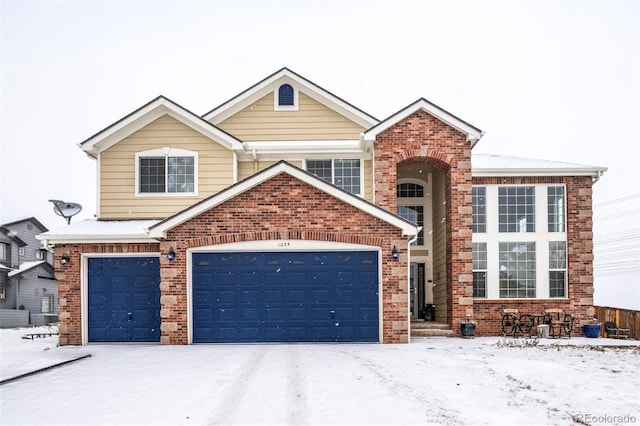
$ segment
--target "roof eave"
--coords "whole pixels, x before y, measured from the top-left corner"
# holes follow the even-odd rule
[[[531,176],[539,177],[546,176],[581,176],[600,177],[608,168],[596,168],[574,169],[543,168],[531,169],[524,168],[518,169],[491,168],[481,169],[472,169],[472,177],[502,177]]]
[[[206,211],[282,173],[286,173],[332,196],[382,220],[402,230],[403,235],[414,236],[420,231],[418,226],[367,201],[340,189],[284,161],[280,161],[268,168],[190,207],[148,228],[149,236],[153,238],[166,238],[168,231]]]
[[[291,82],[306,89],[304,93],[319,102],[335,110],[364,128],[367,128],[378,123],[377,119],[312,82],[285,67],[274,73],[210,111],[202,116],[202,118],[214,124],[218,124],[274,90],[273,85],[280,80]]]
[[[144,127],[164,115],[169,115],[184,124],[231,150],[243,150],[241,141],[227,133],[183,107],[167,98],[160,96],[77,145],[92,158],[96,158],[101,152]]]

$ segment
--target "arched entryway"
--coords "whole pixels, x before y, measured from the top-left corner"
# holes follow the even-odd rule
[[[402,161],[396,165],[397,183],[396,182],[397,214],[420,225],[423,229],[410,247],[409,266],[410,320],[422,320],[448,323],[447,260],[447,197],[446,184],[448,168],[442,163],[426,157],[418,157]]]

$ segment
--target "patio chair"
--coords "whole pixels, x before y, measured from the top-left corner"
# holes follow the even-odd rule
[[[618,328],[615,322],[609,321],[604,323],[605,329],[607,333],[607,337],[612,338],[621,339],[625,338],[629,338],[630,329],[622,328]]]
[[[518,309],[502,309],[501,334],[503,336],[511,335],[515,338],[519,334],[531,336],[531,330],[533,326],[534,320],[532,316],[527,314],[523,314],[519,315]]]
[[[574,314],[565,313],[563,309],[551,308],[549,309],[545,309],[544,314],[544,323],[550,325],[550,336],[553,338],[560,338],[564,335],[571,339],[571,335],[574,319]]]

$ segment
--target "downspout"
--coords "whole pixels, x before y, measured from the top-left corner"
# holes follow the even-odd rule
[[[604,172],[600,170],[599,169],[596,173],[596,175],[592,180],[592,185],[596,184],[600,179]]]
[[[254,164],[254,174],[258,172],[258,166],[257,153],[256,149],[253,149],[252,154],[253,154]]]

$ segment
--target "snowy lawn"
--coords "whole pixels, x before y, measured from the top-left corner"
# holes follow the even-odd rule
[[[351,344],[212,345],[172,346],[148,345],[92,345],[85,347],[56,347],[57,337],[23,341],[20,336],[34,329],[0,330],[0,368],[3,379],[17,372],[27,363],[36,368],[44,363],[89,353],[92,357],[0,385],[0,425],[211,425],[215,424],[280,425],[443,425],[518,424],[522,425],[571,424],[640,424],[640,351],[638,347],[616,348],[591,345],[639,343],[585,338],[557,341],[545,339],[537,346],[526,346],[533,341],[497,338],[422,338],[405,345]]]

